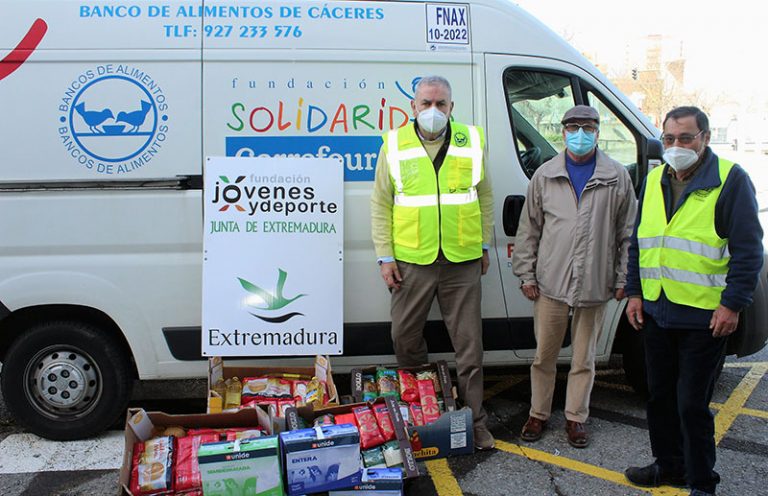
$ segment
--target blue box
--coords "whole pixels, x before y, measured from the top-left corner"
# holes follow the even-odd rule
[[[356,427],[351,424],[329,425],[280,433],[280,441],[285,459],[286,486],[288,495],[293,496],[355,486],[361,482],[362,466],[360,455],[359,433]]]

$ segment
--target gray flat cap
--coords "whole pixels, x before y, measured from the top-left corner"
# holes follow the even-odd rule
[[[578,120],[593,120],[599,123],[599,114],[595,108],[585,105],[577,105],[566,111],[562,119],[561,124],[565,124],[571,121]]]

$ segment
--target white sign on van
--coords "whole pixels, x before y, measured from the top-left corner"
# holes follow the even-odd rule
[[[468,49],[470,44],[469,5],[427,4],[426,9],[426,34],[428,49],[435,50],[448,48],[459,49]]]
[[[340,159],[294,158],[242,158],[208,157],[204,171],[204,234],[202,352],[204,356],[245,356],[343,354],[343,166]]]

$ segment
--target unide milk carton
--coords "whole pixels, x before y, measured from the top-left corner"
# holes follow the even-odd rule
[[[270,436],[261,438],[220,442],[201,445],[198,451],[198,461],[200,470],[204,496],[281,496],[285,494],[283,490],[277,436]]]
[[[342,424],[340,425],[328,425],[280,433],[280,440],[285,458],[284,462],[287,481],[287,492],[291,496],[351,487],[360,483],[362,467],[360,457],[359,432],[353,424]]]

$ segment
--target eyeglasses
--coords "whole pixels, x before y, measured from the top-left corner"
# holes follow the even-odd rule
[[[587,133],[593,133],[597,131],[598,127],[594,125],[590,124],[582,124],[570,123],[564,125],[564,129],[569,133],[574,133],[579,131],[579,129],[583,129]]]
[[[690,144],[700,135],[704,132],[703,130],[694,135],[688,134],[683,134],[678,136],[670,135],[665,134],[661,136],[661,139],[664,144],[669,146],[674,144],[676,140],[681,144],[685,145]]]

